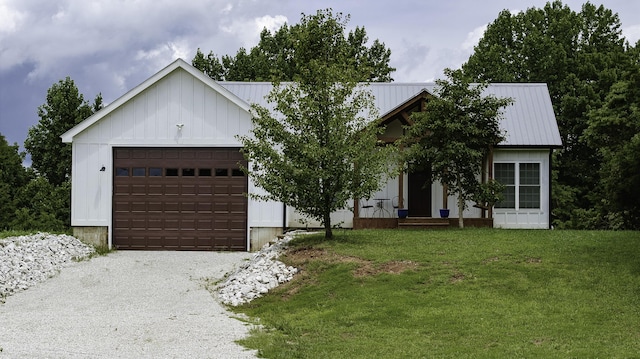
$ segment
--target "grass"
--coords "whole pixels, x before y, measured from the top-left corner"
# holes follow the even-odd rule
[[[640,358],[640,232],[490,230],[469,229],[464,230],[426,231],[373,230],[339,232],[334,241],[325,241],[321,235],[304,236],[296,240],[285,261],[304,269],[294,281],[236,310],[258,319],[265,329],[257,329],[241,343],[267,358],[595,358]]]
[[[13,230],[7,230],[3,231],[0,231],[0,239],[3,239],[11,237],[24,236],[33,234],[38,232],[29,231]]]

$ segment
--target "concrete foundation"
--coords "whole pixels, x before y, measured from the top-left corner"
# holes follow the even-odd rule
[[[274,240],[278,236],[283,234],[283,228],[256,227],[252,227],[250,230],[250,246],[249,251],[254,252],[259,251],[263,246],[269,242]]]
[[[73,227],[73,235],[85,243],[96,246],[102,246],[106,247],[108,244],[108,227]]]

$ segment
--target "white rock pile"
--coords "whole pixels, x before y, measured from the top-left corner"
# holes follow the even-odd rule
[[[242,265],[217,287],[217,291],[218,297],[222,303],[233,306],[237,306],[248,302],[265,294],[270,290],[283,283],[290,281],[298,271],[296,267],[288,266],[278,260],[279,255],[286,249],[288,243],[297,232],[293,232],[287,234],[281,239],[272,244],[267,244],[258,252],[253,255],[251,259]]]
[[[94,248],[83,243],[74,237],[66,235],[56,235],[45,233],[39,233],[34,235],[13,237],[0,239],[0,303],[6,297],[36,284],[56,275],[61,269],[74,261],[82,260],[94,253]]]

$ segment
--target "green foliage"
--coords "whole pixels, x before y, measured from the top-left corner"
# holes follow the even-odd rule
[[[67,131],[102,107],[102,100],[101,95],[97,96],[92,107],[83,98],[72,79],[68,77],[52,85],[47,92],[46,103],[37,108],[40,119],[38,124],[30,128],[24,146],[31,155],[32,167],[38,174],[44,176],[53,186],[59,186],[70,178],[71,168],[71,144],[62,143],[60,136]]]
[[[602,158],[596,147],[585,140],[582,136],[588,125],[588,114],[590,110],[601,107],[610,87],[619,80],[630,61],[620,29],[621,25],[617,14],[602,6],[597,7],[590,3],[585,3],[580,12],[573,11],[560,1],[549,2],[542,8],[531,8],[517,14],[512,14],[506,10],[501,12],[496,20],[490,24],[471,57],[463,66],[464,73],[476,80],[495,82],[542,82],[548,84],[564,147],[553,159],[558,172],[554,187],[563,187],[562,192],[566,193],[575,191],[575,200],[567,202],[553,201],[561,207],[554,208],[556,226],[567,227],[578,220],[572,216],[597,206],[602,197],[599,172],[592,169],[599,168]]]
[[[510,98],[500,98],[490,95],[482,95],[487,84],[471,84],[464,76],[461,70],[445,69],[447,80],[438,80],[435,96],[428,101],[425,110],[412,115],[413,124],[407,128],[407,134],[401,142],[407,145],[407,162],[417,168],[431,167],[432,177],[430,181],[437,180],[447,185],[450,192],[458,197],[460,227],[463,227],[463,212],[466,206],[466,202],[483,193],[488,194],[480,189],[480,177],[483,160],[488,154],[491,147],[496,145],[505,138],[500,130],[501,109],[513,102]]]
[[[339,234],[339,241],[324,241],[318,236],[304,236],[292,242],[292,254],[284,256],[284,261],[304,269],[293,281],[236,310],[258,319],[263,329],[257,329],[240,343],[258,351],[260,356],[266,358],[562,358],[603,357],[620,358],[635,357],[640,350],[640,316],[637,289],[640,285],[638,232],[563,231],[467,229],[441,231],[385,230],[349,231]],[[315,255],[299,258],[305,251]]]
[[[19,230],[30,230],[53,231],[61,232],[67,230],[70,226],[70,203],[71,185],[69,181],[65,181],[60,186],[55,186],[50,183],[43,177],[40,176],[33,179],[25,186],[17,191],[15,216],[8,228]]]
[[[472,199],[478,204],[486,208],[490,208],[494,206],[494,204],[501,201],[504,197],[503,193],[506,186],[494,179],[491,179],[486,182],[480,184]]]
[[[346,25],[350,18],[349,16],[343,17],[341,13],[334,15],[330,9],[316,11],[315,15],[303,15],[300,23],[292,26],[285,25],[273,33],[265,28],[261,33],[259,43],[248,52],[245,48],[240,48],[234,57],[225,55],[220,59],[211,51],[206,57],[199,48],[192,62],[194,66],[215,80],[240,81],[298,81],[297,77],[306,69],[309,56],[315,58],[321,54],[331,62],[336,54],[336,48],[348,56],[340,60],[358,73],[355,81],[382,82],[392,81],[391,74],[395,69],[389,66],[391,52],[377,39],[368,47],[368,39],[364,27],[357,27],[345,36]],[[309,43],[307,36],[316,36],[315,31],[321,31],[326,38],[326,43],[322,44],[316,42],[317,47],[308,49],[311,52],[301,53],[300,43]],[[329,53],[321,53],[326,49]]]
[[[22,164],[25,154],[19,151],[19,147],[17,144],[9,145],[4,136],[0,133],[0,229],[8,229],[9,223],[13,221],[16,208],[16,196],[17,190],[25,185],[29,179],[30,175],[28,171],[24,168]]]
[[[602,190],[604,197],[597,208],[602,216],[608,218],[607,223],[618,224],[621,228],[632,229],[640,229],[640,58],[638,49],[634,49],[636,56],[636,60],[624,75],[621,81],[615,83],[611,88],[602,107],[590,111],[588,125],[583,137],[585,141],[595,148],[599,149],[598,153],[602,159],[603,164],[600,170]],[[610,220],[619,217],[618,221]]]
[[[332,237],[330,214],[336,210],[346,208],[350,199],[368,196],[379,188],[392,148],[377,147],[377,135],[381,130],[373,123],[377,116],[372,95],[358,84],[360,74],[357,69],[348,65],[352,55],[342,36],[347,21],[328,12],[320,12],[315,16],[304,17],[296,29],[297,39],[293,49],[299,62],[299,72],[294,83],[275,85],[267,100],[274,105],[273,111],[257,105],[253,106],[254,113],[252,136],[240,137],[244,152],[251,164],[247,171],[257,186],[265,190],[267,194],[254,196],[259,199],[280,201],[323,223],[327,237]]]

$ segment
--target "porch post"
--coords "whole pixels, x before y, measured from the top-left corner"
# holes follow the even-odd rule
[[[404,190],[404,173],[405,172],[401,171],[398,178],[399,182],[398,189],[399,189],[398,200],[398,208],[402,209],[406,208],[404,206],[404,198],[403,194]]]
[[[447,209],[448,207],[448,186],[446,183],[442,185],[443,189],[443,209]]]
[[[354,205],[353,210],[354,218],[359,218],[359,199],[355,198],[357,199],[354,199]]]
[[[487,168],[488,175],[488,179],[489,181],[493,179],[493,146],[489,146],[488,163],[488,170]],[[493,218],[493,206],[491,206],[488,210],[488,218],[491,219]]]

